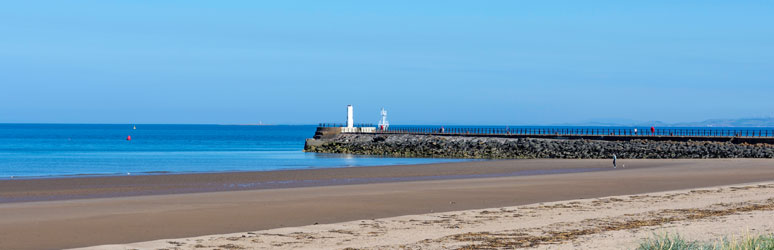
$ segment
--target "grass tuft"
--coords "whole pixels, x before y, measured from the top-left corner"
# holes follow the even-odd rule
[[[679,235],[675,235],[671,236],[667,233],[663,235],[655,235],[651,238],[646,240],[638,246],[637,250],[668,250],[699,249],[696,242],[686,240]]]
[[[702,243],[695,241],[689,241],[676,234],[674,235],[665,234],[663,235],[655,235],[651,238],[646,240],[639,245],[638,250],[774,250],[774,235],[766,235],[754,236],[749,234],[744,237],[738,238],[733,238],[729,241],[727,238],[721,239],[711,243]]]

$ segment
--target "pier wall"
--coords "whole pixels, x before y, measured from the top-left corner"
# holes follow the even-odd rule
[[[688,137],[673,141],[663,137],[655,138],[618,137],[596,138],[575,137],[571,138],[559,136],[545,137],[496,136],[448,135],[391,133],[340,133],[338,134],[308,140],[305,148],[306,152],[376,155],[399,157],[473,158],[478,159],[516,159],[553,158],[588,159],[611,158],[614,153],[619,158],[659,159],[702,158],[774,158],[774,144],[766,143],[762,140],[753,144],[742,141],[692,140]]]

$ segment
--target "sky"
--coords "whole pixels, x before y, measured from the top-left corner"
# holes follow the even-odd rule
[[[303,1],[72,1],[5,1],[0,8],[0,123],[100,123],[315,124],[319,122],[344,122],[347,104],[355,105],[355,122],[377,123],[381,106],[388,109],[391,124],[528,124],[532,125],[596,121],[645,121],[686,122],[717,118],[766,117],[774,113],[774,1]]]

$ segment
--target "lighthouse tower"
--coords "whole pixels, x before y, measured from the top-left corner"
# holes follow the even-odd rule
[[[347,105],[347,116],[346,125],[341,127],[341,133],[373,133],[377,130],[376,129],[375,127],[367,127],[362,125],[358,126],[355,126],[354,121],[353,110],[353,106],[351,105]]]
[[[378,129],[382,131],[386,131],[387,130],[389,126],[389,122],[387,120],[387,112],[383,107],[381,110],[381,119],[378,124]]]
[[[353,106],[351,105],[347,105],[347,122],[346,127],[349,128],[353,128],[354,126],[353,110]]]

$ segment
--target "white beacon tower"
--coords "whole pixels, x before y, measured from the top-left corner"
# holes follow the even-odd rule
[[[389,122],[387,120],[387,112],[383,107],[381,110],[381,119],[378,124],[378,129],[382,131],[386,131],[387,130],[389,126]]]
[[[348,105],[347,108],[347,122],[346,127],[349,128],[353,128],[354,126],[353,110],[353,106],[352,105]]]

